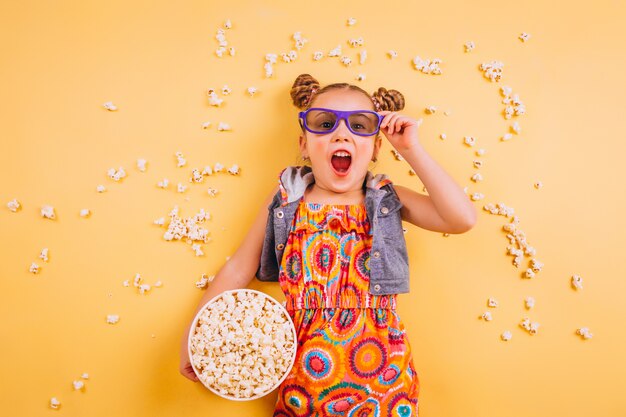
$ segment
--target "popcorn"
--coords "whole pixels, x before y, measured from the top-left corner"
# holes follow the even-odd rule
[[[341,45],[338,45],[338,46],[330,51],[329,50],[328,56],[331,57],[339,57],[341,54]]]
[[[54,207],[53,207],[49,205],[44,205],[41,209],[41,216],[45,218],[51,219],[55,219],[56,217],[54,210]]]
[[[12,212],[16,212],[21,209],[21,206],[19,202],[15,199],[14,199],[7,203],[7,206]]]
[[[202,175],[206,175],[209,176],[213,174],[213,170],[211,166],[207,165],[202,172]]]
[[[391,152],[396,160],[401,161],[405,160],[404,159],[401,155],[396,149],[392,149]]]
[[[276,300],[257,291],[245,290],[227,291],[214,298],[201,309],[194,320],[189,338],[190,361],[196,373],[205,386],[214,392],[231,399],[252,399],[270,392],[282,381],[292,367],[296,352],[296,338],[295,329],[288,313]]]
[[[196,168],[195,167],[192,171],[192,175],[188,182],[192,182],[199,183],[203,182],[204,178],[204,176],[200,170]]]
[[[523,42],[525,42],[530,39],[531,35],[525,32],[523,32],[519,35],[518,39],[519,39]]]
[[[222,94],[225,95],[229,95],[232,91],[232,90],[228,85],[224,85],[222,88]]]
[[[157,186],[161,188],[167,188],[169,184],[169,180],[166,178],[162,179],[164,180],[158,182]]]
[[[188,186],[184,184],[180,183],[179,182],[177,186],[177,190],[179,193],[183,193],[187,190]]]
[[[119,322],[119,315],[115,315],[113,314],[111,315],[107,315],[107,317],[106,319],[108,324],[115,324]]]
[[[295,32],[293,35],[293,39],[295,43],[295,48],[298,50],[302,49],[304,46],[308,41],[308,39],[302,37],[301,32]]]
[[[116,106],[110,101],[103,103],[103,107],[109,111],[116,111],[118,110],[117,106]]]
[[[207,92],[208,100],[210,105],[217,107],[221,106],[223,99],[220,99],[214,89],[208,89]]]
[[[235,48],[232,46],[228,48],[229,55],[231,56],[235,56],[236,52]]]
[[[359,63],[360,65],[364,65],[367,58],[367,51],[365,50],[363,50],[359,52]]]
[[[416,175],[416,173],[413,169],[409,169],[409,175],[414,176]]]
[[[528,333],[532,335],[536,334],[538,327],[540,326],[539,323],[534,322],[530,322],[529,318],[523,318],[523,319],[519,325],[523,328],[528,331]]]
[[[273,67],[271,63],[268,62],[264,64],[264,66],[265,74],[266,78],[271,78],[273,75]]]
[[[226,52],[226,48],[222,46],[220,46],[215,50],[215,54],[219,57],[223,57],[224,52]]]
[[[232,130],[230,125],[227,123],[223,122],[219,122],[217,129],[219,131],[228,131]]]
[[[364,41],[362,37],[357,38],[349,39],[348,42],[350,45],[350,46],[354,48],[355,47],[363,46]]]
[[[218,190],[214,188],[208,188],[207,192],[211,197],[215,197],[218,192]]]
[[[582,283],[582,277],[581,277],[578,275],[573,275],[571,278],[571,284],[574,289],[578,290],[583,288]]]
[[[515,121],[511,127],[511,128],[514,133],[519,134],[521,130],[521,128],[519,124],[519,122]]]
[[[209,283],[213,281],[215,277],[215,275],[208,276],[207,274],[202,274],[201,279],[195,283],[196,287],[200,289],[206,289]]]
[[[477,156],[481,156],[485,154],[485,149],[481,148],[477,150],[476,153]]]
[[[494,308],[498,307],[498,302],[497,300],[493,298],[489,298],[487,302],[488,307]]]
[[[475,142],[475,138],[470,136],[465,136],[464,139],[464,143],[469,146],[474,146]]]
[[[123,167],[120,166],[118,170],[116,172],[115,168],[111,168],[107,171],[107,175],[112,179],[115,181],[119,181],[123,178],[126,177],[126,173],[123,168]]]
[[[229,29],[233,28],[232,27],[232,23],[230,19],[227,19],[224,24],[224,28]]]
[[[346,67],[351,65],[352,61],[348,56],[343,56],[340,58],[340,62]]]
[[[484,199],[484,194],[483,194],[479,192],[474,192],[471,196],[471,200],[476,201],[483,199]]]
[[[91,212],[89,209],[81,209],[79,213],[80,216],[84,218],[90,216]]]
[[[171,219],[168,226],[168,230],[164,233],[163,238],[168,241],[186,239],[186,241],[190,243],[193,241],[201,241],[205,243],[209,242],[209,231],[198,224],[210,219],[210,214],[203,209],[201,209],[195,216],[183,219],[178,216],[178,206],[175,206],[173,210],[168,214]]]
[[[525,106],[520,99],[518,94],[512,94],[512,89],[507,86],[502,86],[500,93],[505,97],[501,102],[506,105],[504,112],[505,119],[509,119],[515,116],[525,114],[526,110]]]
[[[240,170],[237,164],[232,165],[227,171],[229,174],[234,175],[238,175],[240,172]]]
[[[52,397],[49,404],[52,409],[59,409],[59,408],[61,405],[60,401],[55,397]]]
[[[471,178],[471,180],[475,182],[482,181],[483,179],[482,175],[479,173],[475,173]]]
[[[204,254],[204,252],[203,252],[200,244],[193,244],[192,246],[192,250],[194,250],[196,256],[203,256]]]
[[[443,74],[439,66],[442,61],[438,58],[433,58],[432,62],[428,59],[423,59],[417,56],[412,61],[415,69],[422,72],[426,74],[438,75]]]
[[[73,384],[74,391],[75,390],[80,390],[84,388],[84,382],[79,380],[74,380],[72,384]]]
[[[389,50],[387,53],[390,59],[394,59],[397,58],[398,55],[396,51],[394,50]]]
[[[447,137],[448,136],[444,133],[441,133],[440,135],[440,139],[445,140]]]
[[[147,161],[145,159],[141,158],[140,157],[137,161],[137,165],[138,169],[142,172],[145,172],[146,170],[146,165]]]
[[[509,140],[514,136],[510,133],[506,133],[502,138],[501,136],[501,141],[505,141]]]
[[[366,79],[366,75],[361,73],[360,73],[354,78],[358,81],[364,81]]]
[[[490,62],[485,62],[480,65],[480,69],[483,73],[484,77],[489,78],[492,82],[494,81],[499,82],[502,76],[502,69],[504,65],[501,61],[492,61]]]
[[[512,337],[512,333],[510,331],[506,331],[501,334],[501,339],[504,341],[509,341]]]
[[[43,248],[40,253],[39,258],[43,259],[46,263],[48,260],[48,248]]]
[[[352,26],[356,24],[357,20],[354,18],[351,17],[347,19],[347,24],[348,26]]]
[[[464,44],[465,51],[463,52],[470,52],[475,48],[475,44],[473,41],[469,41]]]
[[[106,189],[104,185],[98,185],[96,190],[97,190],[98,193],[101,193],[106,191]]]
[[[81,378],[85,379],[89,379],[89,374],[87,373],[83,373],[81,376]]]
[[[486,321],[491,321],[492,319],[492,317],[491,312],[488,311],[484,313],[478,318],[480,318]]]
[[[540,181],[533,183],[534,188],[539,189],[543,187],[543,185],[541,181]]]
[[[313,53],[313,59],[314,61],[318,61],[322,59],[324,55],[325,54],[321,51],[317,51]]]
[[[584,340],[589,339],[593,337],[593,335],[589,330],[588,328],[584,327],[583,327],[576,330],[576,334],[580,335]]]
[[[223,171],[224,167],[221,163],[217,162],[216,164],[215,162],[214,171],[215,173]]]
[[[255,96],[258,91],[257,87],[251,86],[247,88],[247,92],[251,97]]]
[[[177,163],[178,161],[177,167],[182,167],[186,165],[186,160],[183,155],[182,152],[179,151],[175,153],[175,155],[177,158]]]
[[[473,160],[473,164],[474,168],[477,168],[478,169],[482,167],[483,162],[480,160]]]
[[[40,268],[38,264],[34,262],[33,261],[28,271],[34,274],[37,274],[39,272],[39,268]]]
[[[525,303],[525,307],[526,309],[530,309],[534,307],[535,305],[535,299],[532,297],[528,297],[524,299]]]
[[[445,110],[444,113],[445,116],[449,116],[451,115],[451,111],[449,110]]]

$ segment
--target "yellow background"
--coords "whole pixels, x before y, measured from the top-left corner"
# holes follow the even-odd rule
[[[37,416],[55,412],[69,416],[266,416],[272,413],[276,393],[257,401],[240,403],[223,400],[178,374],[179,340],[202,294],[194,285],[202,273],[214,274],[240,242],[283,166],[298,164],[296,108],[290,104],[289,89],[297,74],[309,71],[323,84],[347,80],[372,91],[380,86],[399,89],[407,98],[406,114],[423,119],[419,138],[430,155],[470,192],[483,192],[477,225],[468,233],[447,237],[406,224],[411,273],[411,294],[399,296],[399,312],[407,328],[421,382],[420,415],[426,417],[626,416],[624,305],[624,178],[625,8],[621,1],[436,2],[432,1],[215,2],[111,1],[4,1],[0,6],[1,233],[0,284],[2,415]],[[534,280],[522,280],[506,252],[508,241],[501,227],[509,220],[481,210],[487,202],[502,202],[514,208],[526,237],[545,266]],[[206,224],[213,239],[198,258],[186,243],[164,241],[162,229],[151,222],[167,215],[176,204],[185,218],[204,208],[213,216]],[[408,164],[394,160],[387,142],[373,172],[387,173],[394,182],[422,191],[420,179],[408,175]],[[264,78],[264,54],[287,52],[293,48],[292,34],[298,30],[309,40],[294,63],[276,63],[274,79]],[[191,170],[218,163],[241,166],[241,176],[213,175],[200,185],[187,183]],[[505,121],[499,87],[508,84],[527,106],[527,114]],[[225,33],[237,56],[216,58],[216,32],[229,17],[234,27]],[[442,59],[442,76],[417,73],[410,62],[416,56]],[[349,69],[330,57],[314,63],[311,53],[340,46],[355,61]],[[485,79],[477,66],[494,59],[505,63],[503,77],[499,84]],[[143,296],[121,284],[137,273],[150,285],[160,279],[164,285]],[[221,108],[208,106],[206,89],[232,87]],[[481,183],[470,182],[475,149],[485,148]],[[363,36],[369,60],[362,67],[347,40]],[[478,320],[491,296],[499,300],[492,323]],[[540,323],[538,334],[531,336],[517,325],[525,315]],[[498,140],[516,119],[524,130],[506,143]],[[283,299],[278,284],[254,282],[251,286]],[[128,176],[118,184],[107,177],[108,168],[124,168]],[[38,212],[44,203],[56,207],[57,220],[43,219]],[[74,392],[71,383],[88,371],[85,392]],[[568,281],[574,273],[584,277],[584,289],[575,292]],[[574,331],[589,326],[594,338],[583,341]],[[16,197],[24,208],[13,214],[5,205]],[[47,408],[52,395],[63,403],[59,412]],[[189,164],[176,168],[176,151],[182,151]],[[522,300],[535,296],[536,308],[526,312]],[[233,132],[216,132],[219,121],[231,123]],[[145,174],[136,169],[136,159],[149,160]],[[119,324],[106,324],[106,314],[120,314]],[[473,149],[461,143],[468,134],[478,141]],[[191,185],[183,195],[174,190],[178,181]],[[109,113],[101,104],[112,100],[120,109]],[[44,246],[50,248],[47,264],[37,257]],[[34,260],[42,266],[37,276],[27,271]],[[255,85],[261,92],[251,99],[244,90]],[[155,185],[165,177],[172,183],[166,191]],[[88,220],[78,216],[83,207],[94,211]],[[514,335],[508,343],[498,338],[505,329]],[[463,44],[472,39],[477,47],[465,54]],[[210,185],[221,191],[214,199],[205,192]],[[433,116],[423,113],[429,104],[439,107]],[[385,52],[395,48],[399,58],[390,61]],[[517,38],[524,31],[532,36],[525,44]],[[359,72],[368,75],[364,83],[353,80]],[[105,194],[96,193],[98,183],[109,188]],[[358,20],[352,28],[345,24],[350,16]],[[200,125],[209,119],[214,124],[205,131]]]

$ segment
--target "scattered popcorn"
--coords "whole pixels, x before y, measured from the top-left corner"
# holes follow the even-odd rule
[[[258,89],[256,87],[252,86],[247,88],[247,92],[251,97],[255,96],[258,91]]]
[[[214,171],[215,173],[223,171],[224,167],[221,163],[217,162],[216,164],[215,162]]]
[[[482,167],[483,162],[480,160],[473,160],[473,164],[474,168],[478,169]]]
[[[363,46],[364,41],[362,37],[357,38],[349,39],[348,42],[353,48]]]
[[[80,390],[84,388],[84,382],[79,380],[74,380],[72,384],[73,384],[74,391],[75,390]]]
[[[177,167],[181,167],[185,166],[187,162],[182,153],[182,152],[179,151],[175,153],[175,155],[177,158],[177,163],[178,161]]]
[[[520,99],[518,94],[512,94],[512,89],[507,86],[503,86],[500,91],[504,98],[501,102],[506,105],[504,112],[505,119],[509,119],[515,116],[525,114],[526,110],[525,106]]]
[[[514,133],[519,134],[521,130],[521,128],[519,124],[519,122],[515,121],[511,127]]]
[[[443,235],[441,236],[445,237],[449,237],[450,235],[450,233],[446,232],[441,234]]]
[[[582,282],[583,280],[581,279],[583,278],[578,275],[573,275],[571,278],[571,284],[573,288],[577,290],[582,289],[583,289]]]
[[[452,114],[450,110],[445,110],[444,113],[445,116],[450,116]]]
[[[426,113],[429,114],[434,114],[436,112],[437,108],[436,106],[428,106],[425,110]]]
[[[39,272],[39,268],[40,268],[38,264],[34,262],[30,265],[29,272],[34,273],[32,274],[37,274]]]
[[[485,149],[481,148],[476,151],[476,155],[479,156],[481,156],[485,154],[486,153]]]
[[[282,53],[281,56],[282,60],[287,63],[291,62],[292,60],[291,56],[287,53]]]
[[[192,171],[192,175],[190,179],[189,178],[189,182],[201,183],[204,179],[204,175],[203,174],[199,169],[195,168]]]
[[[107,317],[106,319],[108,324],[114,324],[118,323],[119,319],[119,315],[107,315]]]
[[[356,24],[357,20],[354,18],[351,17],[347,19],[347,24],[348,26],[352,26]]]
[[[221,58],[221,56],[222,58],[225,51],[226,53],[226,48],[222,46],[221,46],[217,48],[215,52],[216,55]]]
[[[366,79],[366,75],[361,73],[359,73],[356,77],[355,79],[358,81],[364,81]]]
[[[532,335],[536,334],[538,327],[540,326],[539,323],[534,322],[530,322],[529,318],[525,318],[520,322],[520,327],[521,327],[528,331],[528,333]]]
[[[262,293],[251,290],[235,290],[222,293],[204,306],[195,319],[190,332],[189,347],[191,362],[197,375],[204,385],[214,392],[233,399],[253,399],[272,391],[283,379],[292,367],[296,352],[296,338],[295,329],[289,315],[282,305],[272,298]]]
[[[394,50],[389,50],[387,53],[390,59],[394,59],[397,58],[398,55],[396,51]]]
[[[231,90],[231,88],[227,85],[225,83],[223,88],[222,86],[222,94],[226,96],[230,94],[233,90]]]
[[[488,307],[494,308],[498,307],[498,302],[497,300],[493,298],[489,298],[487,302]]]
[[[12,212],[16,212],[21,209],[21,206],[19,202],[15,199],[14,199],[7,203],[7,206]]]
[[[164,180],[158,182],[157,186],[161,188],[167,188],[169,184],[169,180],[166,178],[162,179]]]
[[[161,281],[157,281],[152,285],[157,288],[158,288],[162,287],[163,283]]]
[[[90,216],[91,212],[89,209],[81,209],[79,214],[80,214],[81,217],[86,217]]]
[[[348,56],[343,56],[340,58],[340,62],[346,66],[346,67],[351,65],[352,61]]]
[[[168,229],[164,234],[164,239],[168,241],[186,239],[186,241],[190,243],[193,241],[201,241],[205,243],[209,242],[208,230],[199,226],[198,224],[210,219],[210,214],[203,209],[201,209],[195,216],[183,219],[178,216],[178,206],[175,206],[173,210],[168,214],[171,219],[168,228]]]
[[[328,56],[331,57],[339,57],[341,54],[341,45],[338,45],[338,46],[330,51],[329,50]]]
[[[126,173],[124,169],[120,166],[118,170],[116,172],[115,168],[111,168],[107,171],[107,175],[113,180],[115,181],[119,181],[123,178],[126,177]]]
[[[401,161],[405,160],[404,159],[401,155],[396,149],[392,149],[391,152],[396,160]]]
[[[43,248],[40,253],[39,258],[43,259],[46,263],[48,260],[48,248]]]
[[[445,140],[447,137],[448,136],[444,133],[441,133],[440,135],[440,139]]]
[[[301,32],[295,32],[293,35],[293,39],[295,42],[295,48],[298,50],[302,49],[304,46],[308,41],[308,39],[302,37]]]
[[[205,121],[207,122],[203,122],[202,125],[201,125],[204,130],[208,129],[210,127],[211,123],[210,121]]]
[[[44,205],[41,209],[41,216],[45,218],[51,219],[55,219],[56,217],[54,210],[54,207],[53,207],[49,205]]]
[[[412,61],[415,69],[422,72],[426,74],[440,75],[442,72],[439,66],[442,60],[435,58],[431,61],[427,59],[422,60],[418,55]]]
[[[472,175],[471,180],[475,182],[482,181],[483,179],[482,175],[479,173],[474,173],[476,174]]]
[[[207,92],[208,100],[210,105],[218,107],[222,105],[223,99],[220,99],[214,89],[208,89]]]
[[[142,172],[145,172],[146,170],[146,165],[147,161],[145,159],[141,158],[140,157],[137,161],[137,165],[138,169]]]
[[[589,339],[593,337],[593,335],[589,330],[588,328],[584,327],[577,329],[576,332],[579,335],[584,339]]]
[[[110,101],[108,102],[103,103],[103,107],[109,111],[116,111],[118,110],[117,106],[116,106]]]
[[[526,309],[530,309],[534,307],[535,305],[535,299],[532,297],[527,297],[525,300],[525,307]]]
[[[465,136],[464,139],[464,143],[469,146],[474,146],[475,142],[475,138],[470,136]]]
[[[55,397],[52,397],[50,400],[50,404],[49,404],[52,409],[59,409],[59,408],[61,405],[60,401]]]
[[[522,32],[519,36],[518,38],[523,42],[525,42],[530,39],[531,35],[525,32]]]
[[[209,196],[214,197],[215,197],[218,192],[218,190],[214,188],[208,188],[207,193],[208,191]]]
[[[416,173],[413,169],[409,169],[409,175],[414,176],[416,175]]]
[[[506,133],[502,138],[501,136],[501,141],[507,141],[509,140],[514,136],[510,133]]]
[[[313,53],[313,59],[314,61],[318,61],[322,59],[324,55],[325,54],[321,51],[317,51]]]
[[[139,293],[143,295],[149,291],[150,291],[151,287],[149,284],[140,284],[138,288]]]
[[[506,331],[501,334],[501,338],[503,341],[507,341],[511,340],[512,336],[512,333],[510,331]]]
[[[494,81],[499,82],[502,76],[502,69],[504,65],[501,61],[492,61],[490,62],[483,63],[480,65],[480,69],[483,73],[484,77],[489,78],[492,82]]]
[[[192,246],[192,250],[194,250],[196,256],[203,256],[204,254],[204,253],[200,244],[193,244]]]
[[[277,61],[277,54],[269,53],[270,54],[266,54],[265,58],[267,62],[271,64],[275,64]]]
[[[240,170],[237,164],[233,164],[227,171],[228,173],[232,175],[238,175],[240,172]]]
[[[232,27],[232,23],[230,19],[227,19],[224,24],[224,28],[229,29],[233,28]]]
[[[202,274],[201,279],[195,283],[196,287],[200,289],[206,289],[209,283],[213,281],[215,277],[215,275],[208,276],[207,274]]]
[[[483,199],[484,199],[484,194],[483,194],[479,192],[474,192],[471,196],[471,200],[476,201]]]
[[[83,373],[81,376],[82,379],[89,379],[89,374],[87,373]]]
[[[177,190],[179,193],[183,193],[187,190],[188,186],[184,184],[180,183],[179,182],[177,186]]]
[[[123,283],[124,288],[125,287],[129,287],[130,285],[129,280],[125,280]]]
[[[206,175],[209,176],[213,174],[213,170],[211,166],[207,165],[202,172],[202,175]]]
[[[360,65],[364,65],[367,58],[367,51],[365,50],[363,50],[359,52],[359,63]]]
[[[97,188],[97,192],[100,193],[105,192],[106,190],[105,186],[103,185],[98,185]]]
[[[228,131],[232,130],[230,125],[227,123],[223,122],[219,122],[217,129],[219,131]]]
[[[486,321],[491,321],[492,319],[492,317],[491,312],[488,311],[484,313],[479,317],[482,319]]]
[[[541,181],[539,181],[534,183],[534,188],[539,189],[543,187],[543,185]]]
[[[475,43],[473,41],[469,41],[464,44],[466,54],[467,52],[471,52],[475,47]]]

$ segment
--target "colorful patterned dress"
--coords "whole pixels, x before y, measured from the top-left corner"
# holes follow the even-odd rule
[[[279,388],[274,416],[382,416],[417,416],[419,381],[413,365],[410,348],[403,326],[396,312],[396,295],[373,295],[369,293],[369,261],[372,236],[365,205],[338,205],[307,203],[301,197],[280,267],[279,282],[287,300],[286,306],[295,324],[298,335],[298,346],[296,362],[291,372]]]

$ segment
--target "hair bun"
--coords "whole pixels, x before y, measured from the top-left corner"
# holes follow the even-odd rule
[[[293,83],[290,93],[294,105],[298,108],[303,109],[307,108],[314,92],[320,88],[319,82],[309,74],[300,74]]]
[[[398,111],[403,109],[405,105],[405,100],[403,95],[399,91],[395,90],[388,90],[383,87],[381,87],[371,95],[375,102],[379,104],[380,108],[380,111]]]

